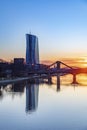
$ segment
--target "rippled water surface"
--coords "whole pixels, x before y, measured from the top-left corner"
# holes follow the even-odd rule
[[[0,95],[0,130],[86,130],[87,128],[87,75],[82,74],[76,76],[77,83],[73,84],[73,76],[71,75],[64,76],[57,80],[56,80],[55,76],[53,79],[52,84],[51,84],[46,81],[44,82],[46,83],[38,83],[38,81],[34,84],[30,84],[30,82],[24,82],[13,84],[12,84],[1,86]]]

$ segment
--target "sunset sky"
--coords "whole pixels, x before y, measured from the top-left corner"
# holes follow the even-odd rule
[[[26,43],[25,38],[25,34],[32,32],[30,33],[38,36],[39,42],[40,60],[50,60],[54,61],[63,58],[80,57],[84,57],[84,55],[86,60],[87,52],[87,1],[85,0],[0,0],[0,59],[10,60],[14,58],[15,57],[24,57],[25,59]]]

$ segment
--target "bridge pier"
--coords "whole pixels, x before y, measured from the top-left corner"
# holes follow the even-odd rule
[[[73,74],[73,79],[72,84],[78,84],[78,82],[76,80],[76,74]]]

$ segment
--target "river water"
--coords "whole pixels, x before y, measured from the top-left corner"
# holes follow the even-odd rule
[[[0,130],[87,130],[87,75],[81,74],[77,76],[77,84],[72,84],[73,80],[71,79],[73,79],[72,75],[63,76],[57,80],[56,77],[54,77],[51,84],[46,81],[43,82],[45,83],[40,83],[37,81],[33,84],[32,82],[32,85],[29,81],[1,86],[0,93]]]

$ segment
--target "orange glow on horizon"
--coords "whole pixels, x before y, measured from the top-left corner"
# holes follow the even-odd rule
[[[77,76],[77,82],[80,83],[80,84],[85,86],[86,85],[87,87],[87,74],[80,74],[78,75]]]
[[[54,58],[47,60],[41,60],[41,63],[48,64],[48,65],[56,61],[58,61],[58,60],[63,62],[71,66],[79,67],[84,68],[86,68],[87,66],[87,57],[70,57],[68,58],[56,58],[52,59]]]
[[[87,56],[76,56],[72,55],[74,56],[70,55],[66,56],[68,55],[63,56],[65,55],[59,56],[58,57],[56,53],[56,55],[50,54],[52,55],[43,54],[45,55],[41,55],[40,58],[40,63],[46,64],[49,65],[56,61],[61,61],[69,65],[70,66],[74,66],[78,67],[85,68],[87,67]],[[15,58],[25,58],[25,55],[22,53],[21,55],[17,53],[15,54],[11,54],[13,55],[7,54],[6,56],[2,56],[4,57],[0,59],[3,59],[5,61],[9,61],[9,62],[13,60]]]

